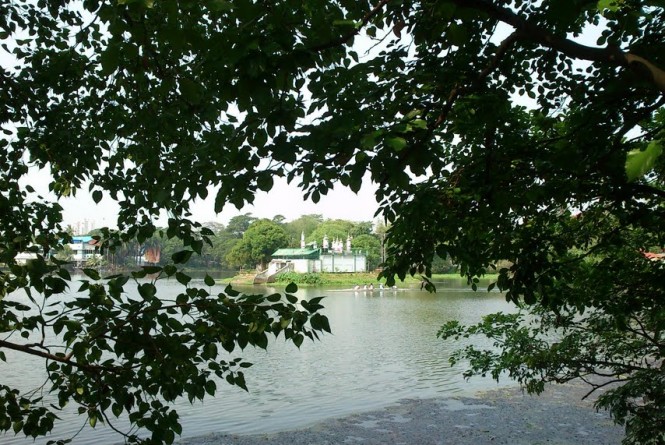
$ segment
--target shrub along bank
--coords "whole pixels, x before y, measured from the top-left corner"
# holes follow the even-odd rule
[[[291,282],[298,284],[300,286],[346,286],[351,287],[358,285],[385,283],[383,279],[378,279],[378,272],[354,273],[301,273],[289,272],[276,276],[276,283],[285,285]],[[254,274],[240,274],[223,281],[233,284],[247,285],[253,282]],[[413,287],[420,286],[422,279],[418,276],[407,276],[405,280],[397,283],[397,287]],[[457,274],[434,274],[430,280],[434,282],[446,280],[460,280],[466,283],[466,279]]]

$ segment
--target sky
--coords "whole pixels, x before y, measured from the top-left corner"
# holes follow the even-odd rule
[[[321,198],[317,204],[302,199],[303,194],[294,183],[289,186],[284,178],[275,178],[273,189],[269,192],[257,192],[253,205],[247,205],[239,210],[229,203],[219,215],[214,213],[214,192],[205,200],[199,199],[192,204],[192,219],[201,223],[214,222],[225,224],[233,217],[241,214],[250,213],[255,217],[272,219],[275,215],[283,215],[288,222],[306,214],[320,214],[326,219],[343,219],[353,221],[375,221],[374,214],[378,207],[374,197],[376,187],[367,177],[363,182],[363,186],[357,195],[340,184],[336,184],[333,190]],[[106,195],[97,205],[83,187],[75,197],[62,198],[58,201],[63,208],[63,220],[65,225],[76,227],[78,223],[85,220],[92,221],[94,227],[116,227],[118,204]],[[30,185],[36,190],[36,194],[43,196],[46,200],[55,201],[55,196],[47,190],[51,175],[45,170],[33,169],[21,182],[22,186]],[[166,225],[166,217],[156,221],[157,225]]]

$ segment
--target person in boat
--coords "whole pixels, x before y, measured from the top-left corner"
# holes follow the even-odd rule
[[[357,291],[358,290],[360,290],[360,285],[355,285],[353,289]]]

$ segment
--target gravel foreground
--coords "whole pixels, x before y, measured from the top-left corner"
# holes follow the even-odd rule
[[[268,434],[246,435],[230,435],[216,434],[183,440],[181,445],[324,445],[349,444],[376,445],[380,444],[431,445],[448,445],[516,444],[523,445],[547,444],[554,445],[619,445],[623,437],[623,428],[613,424],[607,413],[595,411],[592,400],[581,400],[587,389],[582,383],[570,383],[566,385],[550,386],[541,396],[528,396],[516,387],[485,392],[473,397],[459,397],[428,399],[407,399],[381,410],[355,414],[340,418],[325,420],[307,428]]]

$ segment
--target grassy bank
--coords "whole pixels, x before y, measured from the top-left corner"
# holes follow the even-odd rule
[[[352,287],[356,285],[374,284],[385,283],[385,279],[378,280],[378,272],[368,272],[366,273],[289,273],[278,275],[276,284],[286,284],[293,282],[301,286],[343,286]],[[252,285],[255,274],[240,274],[225,280],[222,282],[240,285]],[[466,282],[465,278],[460,277],[459,274],[434,274],[431,279],[434,282],[438,282],[450,280],[461,280]],[[420,286],[421,280],[419,276],[412,277],[408,275],[403,282],[398,281],[397,287],[405,287]]]

